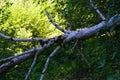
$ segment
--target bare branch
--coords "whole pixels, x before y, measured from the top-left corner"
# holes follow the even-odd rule
[[[39,53],[40,54],[41,53],[48,48],[53,46],[54,42],[60,39],[59,37],[55,37],[53,40],[53,38],[48,41],[48,43],[46,43],[42,46],[38,46],[32,49],[22,53],[18,55],[13,58],[8,62],[5,63],[0,66],[0,73],[5,71],[7,69],[11,68],[11,67],[16,65],[24,61],[29,58],[34,56],[36,54],[34,54],[37,50]],[[61,37],[61,36],[60,35],[60,37]]]
[[[8,36],[4,35],[5,34],[0,33],[0,36],[6,39],[10,39],[12,37]]]
[[[42,40],[46,40],[47,39],[39,38],[14,38],[10,36],[8,36],[2,33],[0,33],[0,36],[4,38],[5,39],[11,40],[11,41],[24,42],[38,42]]]
[[[62,28],[57,24],[53,21],[49,14],[47,10],[45,10],[47,16],[49,20],[56,28],[62,32],[67,33],[65,32],[67,31]]]
[[[22,42],[38,42],[44,39],[42,38],[12,38],[13,41]]]
[[[5,63],[1,65],[0,66],[0,73],[5,71],[5,70],[10,68],[11,67],[16,65],[20,63],[28,58],[33,56],[35,51],[38,51],[40,49],[41,51],[41,46],[37,46],[39,47],[36,47],[28,51],[22,53],[13,57],[12,56],[12,60],[11,58],[10,61]]]
[[[6,58],[0,59],[0,62],[5,62],[10,60],[16,56],[11,56]]]
[[[43,80],[44,76],[48,66],[50,60],[60,48],[60,46],[58,46],[48,57],[45,64],[41,75],[40,80]]]
[[[87,59],[84,55],[80,50],[78,47],[79,46],[76,46],[79,53],[82,57],[88,66],[89,68],[90,66],[90,64]]]
[[[29,77],[31,72],[33,68],[36,63],[37,57],[38,57],[38,53],[37,51],[34,57],[34,59],[30,68],[29,69],[29,70],[24,80],[28,80],[28,76]]]
[[[96,11],[102,20],[105,21],[106,19],[104,16],[97,7],[97,6],[94,5],[92,0],[90,0],[91,5]]]

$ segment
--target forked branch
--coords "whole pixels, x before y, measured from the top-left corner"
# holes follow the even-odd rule
[[[21,63],[28,59],[29,58],[34,56],[36,51],[39,51],[39,54],[38,55],[42,53],[47,49],[53,46],[54,46],[55,42],[57,47],[58,46],[63,43],[63,44],[67,44],[69,42],[73,40],[77,40],[77,39],[81,40],[85,39],[83,40],[96,36],[96,31],[101,30],[103,30],[104,26],[106,26],[106,29],[109,29],[113,26],[119,23],[120,25],[120,14],[118,14],[112,17],[108,20],[107,27],[105,21],[103,21],[98,24],[93,26],[86,29],[84,29],[77,31],[71,31],[70,33],[66,33],[59,36],[52,38],[46,40],[48,40],[46,44],[45,42],[43,46],[39,46],[37,47],[22,53],[19,55],[14,57],[9,61],[5,63],[0,66],[0,72],[3,72],[7,70],[8,69],[9,69],[17,64]],[[105,31],[104,29],[103,34]]]

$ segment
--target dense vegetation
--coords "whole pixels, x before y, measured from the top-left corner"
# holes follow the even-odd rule
[[[0,32],[13,37],[23,38],[31,38],[35,37],[46,38],[57,36],[61,34],[63,34],[54,28],[56,27],[54,27],[48,20],[44,11],[45,9],[48,10],[53,19],[60,25],[64,28],[72,30],[75,30],[87,27],[89,27],[96,24],[100,22],[101,20],[97,13],[95,11],[91,6],[89,2],[89,0],[1,0],[0,3]],[[80,53],[78,53],[77,49],[73,50],[72,49],[75,43],[73,42],[69,43],[69,45],[66,45],[52,58],[50,63],[44,80],[80,80],[78,79],[87,80],[119,80],[120,78],[120,46],[119,48],[120,42],[120,31],[119,26],[114,26],[114,27],[110,29],[111,30],[105,33],[107,34],[99,35],[99,31],[96,33],[97,37],[92,38],[84,41],[80,41],[79,47],[81,51],[86,57],[86,58],[91,66],[92,67],[89,67],[81,56]],[[0,38],[0,58],[7,57],[9,56],[18,54],[38,45],[40,44],[38,43],[29,43],[21,43],[13,42],[8,40],[4,40],[1,36]],[[32,59],[28,60],[28,61],[24,62],[20,65],[16,65],[15,67],[8,71],[0,74],[0,80],[23,80],[32,62]],[[112,16],[118,13],[120,13],[120,0],[94,0],[94,2],[105,16],[109,19]],[[45,52],[38,57],[37,63],[33,70],[29,79],[30,80],[37,80],[39,79],[46,59],[51,52],[54,47],[51,47],[51,49]]]

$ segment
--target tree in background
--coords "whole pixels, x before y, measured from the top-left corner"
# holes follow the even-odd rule
[[[46,1],[42,0],[32,0],[28,1],[26,0],[12,1],[14,0],[6,1],[2,0],[0,6],[1,15],[0,18],[0,32],[1,30],[0,37],[1,35],[0,42],[1,45],[0,50],[1,56],[0,63],[1,64],[0,69],[1,74],[5,77],[0,76],[4,79],[12,80],[19,79],[18,74],[23,79],[27,80],[28,78],[34,80],[40,76],[40,80],[43,80],[44,76],[46,80],[73,79],[77,80],[80,79],[86,80],[87,79],[93,80],[100,79],[118,79],[120,74],[119,73],[119,37],[120,39],[119,32],[119,24],[120,20],[119,7],[120,0],[114,1],[104,0],[94,1],[90,0],[90,1],[86,0],[82,1],[76,0],[53,0],[55,1],[49,0]],[[32,60],[32,56],[34,58],[30,68],[27,70]],[[56,57],[50,62],[50,59],[54,56]],[[48,67],[48,71],[46,74],[47,66]],[[58,51],[58,54],[54,54]],[[44,64],[46,58],[46,62],[44,66]],[[19,72],[23,70],[25,72]],[[29,60],[27,63],[27,58]],[[33,69],[34,65],[36,67]],[[108,69],[110,71],[108,74]],[[31,77],[29,78],[32,73]],[[55,69],[52,68],[55,67]],[[63,25],[61,26],[58,25]]]

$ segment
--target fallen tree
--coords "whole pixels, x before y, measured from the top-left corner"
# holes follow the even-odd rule
[[[46,9],[45,11],[47,16],[51,23],[59,30],[65,34],[62,34],[62,35],[51,38],[44,38],[46,39],[40,38],[14,38],[10,36],[5,35],[2,33],[0,33],[0,36],[4,38],[5,39],[12,40],[10,41],[23,42],[40,42],[41,45],[38,46],[32,49],[15,56],[8,57],[6,58],[0,59],[0,62],[4,63],[0,66],[0,73],[1,73],[9,69],[18,64],[19,64],[32,57],[34,57],[33,63],[32,64],[29,70],[27,75],[26,76],[25,80],[27,80],[30,74],[32,69],[34,66],[38,55],[42,54],[45,50],[50,48],[52,46],[57,46],[55,50],[53,50],[53,51],[48,58],[47,57],[46,63],[42,72],[42,74],[40,78],[40,80],[43,80],[44,74],[45,73],[51,57],[61,48],[61,46],[67,45],[66,44],[71,41],[76,40],[77,43],[77,40],[85,40],[89,38],[91,38],[95,36],[96,36],[96,35],[98,31],[101,32],[101,31],[103,32],[99,34],[101,34],[105,33],[107,31],[112,27],[115,25],[119,25],[120,23],[120,14],[117,14],[112,17],[108,20],[106,20],[106,19],[96,6],[93,4],[92,0],[90,0],[91,5],[96,11],[102,20],[101,22],[95,25],[88,28],[84,28],[77,31],[67,30],[62,29],[60,26],[55,23],[49,15],[49,14]],[[76,42],[75,46],[77,44]]]

